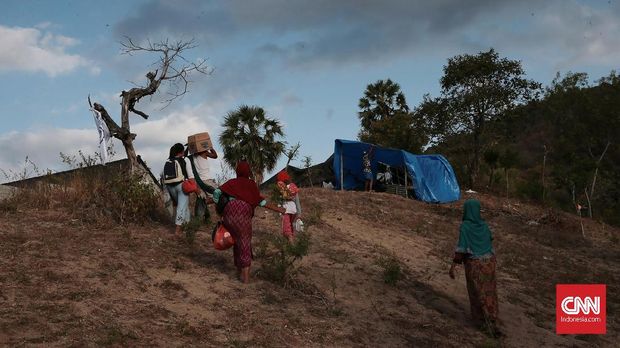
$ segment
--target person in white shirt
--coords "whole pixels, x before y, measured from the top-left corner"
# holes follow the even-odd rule
[[[196,181],[201,190],[197,195],[197,200],[195,205],[194,216],[201,218],[205,222],[209,222],[210,218],[210,213],[207,206],[207,194],[213,194],[216,184],[209,177],[209,166],[210,162],[209,159],[215,159],[219,157],[215,149],[211,148],[211,149],[190,155],[189,157],[192,167],[193,174]]]

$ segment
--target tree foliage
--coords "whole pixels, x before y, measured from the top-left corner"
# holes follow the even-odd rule
[[[262,183],[263,173],[274,169],[277,162],[286,147],[281,139],[284,135],[281,124],[276,120],[267,117],[262,107],[242,105],[237,109],[228,113],[225,117],[222,125],[224,129],[219,138],[219,142],[223,149],[224,159],[229,166],[233,168],[239,160],[247,160],[251,167],[257,184]]]
[[[416,112],[427,124],[434,142],[440,142],[452,136],[460,134],[465,135],[469,138],[470,156],[467,171],[469,186],[474,187],[477,179],[481,158],[481,154],[485,146],[487,127],[488,123],[501,117],[508,111],[535,98],[541,85],[524,77],[524,72],[519,61],[501,58],[495,50],[491,49],[486,52],[481,52],[475,55],[465,54],[456,56],[449,59],[443,70],[444,74],[440,80],[441,88],[441,95],[436,98],[426,96]]]
[[[577,205],[583,207],[583,214],[620,226],[620,148],[617,141],[620,135],[620,78],[614,72],[593,83],[585,73],[569,73],[557,76],[551,84],[546,87],[541,98],[510,110],[504,115],[488,122],[485,136],[484,165],[481,175],[487,175],[490,183],[497,169],[503,168],[504,184],[502,188],[490,185],[490,191],[503,192],[505,188],[510,194],[574,212]],[[446,155],[452,164],[459,179],[467,177],[466,165],[472,149],[464,139],[471,135],[463,133],[443,138],[433,149]]]
[[[360,110],[358,114],[361,126],[358,138],[362,141],[372,143],[383,146],[402,149],[414,152],[420,152],[422,146],[427,142],[420,122],[416,122],[415,114],[410,113],[405,97],[398,84],[389,79],[379,81],[368,85],[359,103]]]
[[[593,214],[593,205],[601,206],[600,202],[607,201],[605,197],[610,190],[618,192],[613,182],[617,182],[617,173],[620,168],[616,165],[619,155],[617,140],[620,135],[620,79],[613,71],[609,76],[598,81],[598,85],[591,86],[586,73],[569,73],[562,77],[558,75],[547,89],[545,108],[552,149],[551,158],[554,164],[553,171],[556,185],[569,192],[576,202],[581,200],[588,209],[589,216]],[[614,204],[608,201],[604,205]]]

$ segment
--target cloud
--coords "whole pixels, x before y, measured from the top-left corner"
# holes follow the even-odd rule
[[[300,106],[303,104],[303,100],[298,96],[294,94],[290,93],[287,93],[282,96],[281,100],[281,104],[285,107]]]
[[[93,155],[98,151],[97,132],[93,122],[93,127],[88,129],[51,128],[20,132],[14,131],[0,135],[0,146],[3,150],[0,154],[0,168],[6,172],[21,172],[25,167],[34,175],[31,165],[25,165],[24,161],[26,157],[39,168],[43,174],[47,168],[55,171],[69,169],[61,161],[59,154],[75,155],[80,149],[84,154]],[[136,133],[137,137],[134,143],[135,150],[147,163],[156,175],[160,172],[167,157],[170,147],[177,142],[186,143],[188,135],[200,132],[208,131],[211,135],[217,150],[217,137],[220,132],[218,116],[221,112],[217,107],[201,104],[172,111],[160,119],[135,122],[132,126],[132,132]],[[119,141],[114,140],[114,149],[116,153],[115,159],[125,158],[124,148]],[[219,160],[214,160],[211,168],[214,177],[219,171]],[[10,181],[0,173],[0,182]]]
[[[620,33],[619,22],[620,6],[605,2],[585,2],[574,0],[525,1],[487,0],[458,1],[454,0],[420,1],[404,0],[375,1],[371,0],[326,0],[304,1],[271,0],[251,1],[234,0],[223,2],[184,0],[173,3],[155,0],[142,5],[135,14],[119,22],[115,28],[117,35],[128,35],[143,38],[161,35],[182,36],[195,35],[214,52],[241,44],[252,58],[247,61],[250,65],[257,55],[267,62],[283,62],[285,66],[301,69],[330,66],[335,67],[351,64],[376,64],[406,56],[453,54],[483,50],[493,47],[520,50],[524,55],[528,52],[543,52],[533,59],[553,60],[554,65],[591,63],[609,65],[617,61]]]
[[[134,143],[136,151],[147,163],[156,176],[159,174],[168,155],[170,147],[174,144],[178,142],[185,144],[189,135],[205,131],[209,133],[216,149],[218,149],[217,137],[221,133],[220,120],[220,116],[223,112],[219,104],[208,105],[202,103],[194,106],[187,106],[180,109],[172,111],[166,116],[156,120],[149,120],[136,123],[132,126],[132,131],[138,135]],[[214,177],[220,168],[219,159],[213,161],[210,168]],[[119,151],[125,151],[121,147]]]
[[[76,154],[79,148],[85,153],[94,154],[97,150],[97,131],[93,126],[93,129],[73,129],[53,128],[40,130],[20,132],[14,131],[0,135],[0,147],[4,150],[0,154],[0,169],[6,173],[18,173],[27,170],[29,176],[34,176],[45,173],[47,169],[56,170],[68,169],[61,163],[60,152],[67,154]],[[5,182],[20,179],[11,175],[7,178],[0,173],[0,181]],[[39,174],[31,164],[25,162],[26,157],[38,168]]]
[[[76,39],[40,30],[50,26],[48,22],[36,28],[8,27],[0,25],[0,61],[0,72],[20,71],[33,72],[42,72],[51,77],[70,72],[83,67],[88,67],[91,73],[98,75],[99,71],[96,66],[92,66],[92,62],[79,55],[66,53],[67,49],[80,43]]]
[[[328,0],[304,1],[292,1],[282,0],[207,2],[195,0],[185,0],[173,4],[161,1],[152,1],[141,6],[136,14],[121,21],[115,28],[117,35],[126,35],[145,38],[164,34],[178,36],[197,33],[206,43],[221,46],[236,39],[251,38],[259,52],[284,56],[290,64],[324,63],[341,64],[374,61],[378,58],[410,51],[415,46],[456,33],[463,27],[475,22],[480,18],[503,9],[525,8],[536,1],[519,2],[483,0],[463,2],[442,0],[428,1],[393,0],[389,1],[355,0],[332,1]],[[264,42],[264,37],[269,37],[272,41]]]
[[[215,74],[192,86],[193,93],[202,92],[208,100],[231,99],[266,99],[271,103],[278,103],[273,98],[281,98],[281,92],[271,93],[271,83],[284,76],[306,76],[310,73],[333,72],[394,71],[394,67],[406,67],[409,63],[413,72],[425,65],[429,67],[444,64],[449,57],[465,53],[475,54],[493,47],[503,56],[522,61],[527,73],[545,81],[557,71],[607,70],[616,68],[620,57],[620,6],[603,2],[585,2],[576,0],[520,1],[496,0],[474,0],[465,2],[454,0],[423,1],[419,0],[350,0],[334,1],[326,0],[304,1],[270,0],[245,1],[233,0],[222,2],[194,0],[161,1],[150,0],[116,24],[114,30],[118,38],[127,35],[139,40],[167,37],[174,39],[195,37],[199,46],[193,54],[208,55]],[[279,105],[294,106],[281,99]]]
[[[513,52],[521,57],[525,63],[529,62],[550,67],[554,70],[571,70],[589,66],[615,67],[620,59],[620,24],[618,20],[620,12],[609,11],[606,7],[593,7],[574,1],[557,2],[550,1],[524,19],[519,19],[519,26],[514,22],[501,23],[501,18],[478,29],[478,42],[498,48],[502,52]]]

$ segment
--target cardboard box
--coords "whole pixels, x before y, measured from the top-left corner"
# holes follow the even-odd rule
[[[188,136],[188,144],[189,154],[193,154],[201,152],[206,151],[213,148],[213,144],[212,143],[208,132],[205,132],[196,134]]]

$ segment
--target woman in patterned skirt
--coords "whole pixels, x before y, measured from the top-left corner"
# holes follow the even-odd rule
[[[465,201],[462,222],[460,228],[459,239],[455,251],[453,262],[449,272],[450,278],[455,279],[455,268],[457,264],[464,263],[466,280],[470,303],[471,314],[475,322],[488,330],[494,336],[500,334],[497,328],[498,314],[498,303],[496,285],[496,258],[492,244],[493,236],[486,222],[480,216],[480,202],[473,199]]]
[[[237,178],[229,180],[213,193],[214,199],[217,203],[222,198],[220,194],[225,193],[230,199],[224,208],[222,215],[223,224],[230,232],[236,241],[233,249],[235,266],[237,267],[241,281],[245,284],[249,282],[250,267],[252,259],[252,249],[251,245],[252,233],[252,218],[254,215],[254,211],[257,206],[265,206],[266,202],[260,195],[256,182],[250,179],[251,173],[249,163],[242,161],[237,164],[236,169]]]

